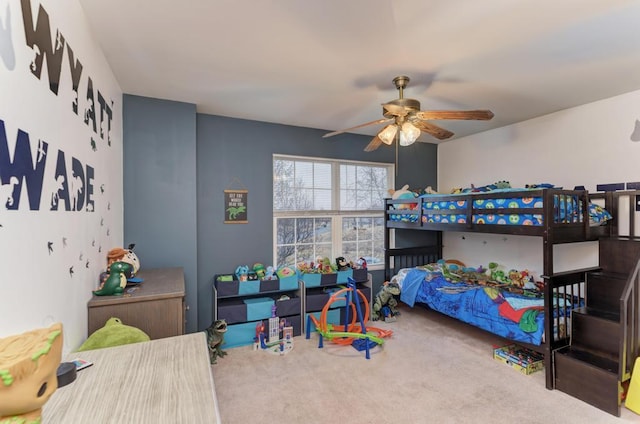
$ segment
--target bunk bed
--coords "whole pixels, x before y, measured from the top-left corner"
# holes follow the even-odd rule
[[[400,299],[411,306],[414,301],[503,337],[542,354],[545,359],[546,386],[550,389],[554,388],[552,354],[554,350],[567,345],[569,341],[570,309],[581,305],[585,297],[583,283],[585,274],[592,268],[561,272],[554,272],[553,246],[557,244],[594,241],[601,237],[612,235],[614,218],[607,210],[607,204],[614,205],[610,193],[589,194],[586,190],[566,190],[555,188],[514,189],[510,188],[445,195],[430,194],[408,199],[385,199],[385,280],[400,279],[404,290],[411,291],[410,298],[404,292]],[[541,237],[542,241],[543,257],[542,283],[535,289],[520,287],[504,287],[484,281],[466,281],[461,285],[442,274],[451,270],[442,256],[442,231],[477,232]],[[504,304],[495,300],[497,295],[503,300],[508,298],[507,292],[515,292],[536,300],[538,313],[530,314],[528,323],[530,327],[523,333],[519,324],[512,319],[504,319],[487,310]],[[396,229],[432,231],[435,241],[425,246],[391,248],[391,231]],[[465,305],[477,305],[485,315],[485,323],[471,322],[460,309]],[[491,296],[481,301],[481,290],[473,290],[476,284]],[[408,276],[414,280],[411,289],[401,281]],[[433,295],[449,302],[438,306],[437,299],[432,303]],[[456,276],[475,271],[462,269],[456,271]]]

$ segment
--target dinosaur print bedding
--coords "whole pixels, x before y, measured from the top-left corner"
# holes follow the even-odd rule
[[[543,294],[531,279],[525,278],[526,281],[514,281],[503,275],[499,278],[488,273],[469,269],[452,270],[442,262],[402,270],[390,280],[399,284],[401,288],[400,301],[412,307],[417,303],[426,304],[429,308],[511,340],[539,345],[543,342],[544,332]],[[561,299],[562,303],[558,309],[562,315],[573,306],[565,299]]]

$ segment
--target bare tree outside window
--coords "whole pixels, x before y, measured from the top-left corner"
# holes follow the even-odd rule
[[[333,261],[338,255],[354,261],[363,256],[370,264],[383,263],[384,246],[383,231],[384,225],[383,200],[388,194],[388,187],[393,187],[393,167],[389,164],[373,164],[322,159],[299,158],[275,156],[273,162],[273,206],[276,230],[275,259],[277,266],[292,266],[301,261],[312,262],[318,258],[328,257]]]

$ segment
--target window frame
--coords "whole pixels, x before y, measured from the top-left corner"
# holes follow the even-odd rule
[[[354,217],[363,218],[381,218],[386,219],[384,205],[381,205],[381,209],[353,210],[340,210],[340,165],[349,165],[379,167],[387,168],[387,190],[395,186],[395,164],[391,162],[362,161],[343,159],[280,154],[272,154],[272,191],[274,182],[273,163],[277,160],[304,161],[315,163],[331,163],[331,185],[332,209],[328,210],[284,211],[277,211],[272,207],[273,237],[273,263],[277,264],[278,249],[277,222],[279,218],[330,218],[332,235],[331,252],[342,251],[343,238],[342,233],[342,218]],[[375,270],[384,270],[384,262],[377,264],[368,264],[368,269]],[[296,264],[286,264],[291,267]]]

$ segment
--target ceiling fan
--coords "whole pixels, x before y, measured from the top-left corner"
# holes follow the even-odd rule
[[[479,110],[457,111],[452,110],[430,111],[420,111],[420,101],[414,99],[404,98],[402,93],[410,80],[408,76],[397,76],[392,80],[399,92],[399,98],[383,104],[383,118],[345,129],[328,133],[322,137],[326,138],[370,125],[388,123],[371,141],[364,150],[368,152],[377,149],[382,143],[390,145],[397,140],[399,145],[406,146],[413,144],[422,132],[426,133],[440,140],[444,140],[452,137],[454,133],[427,121],[434,120],[491,120],[495,114],[488,110]]]

